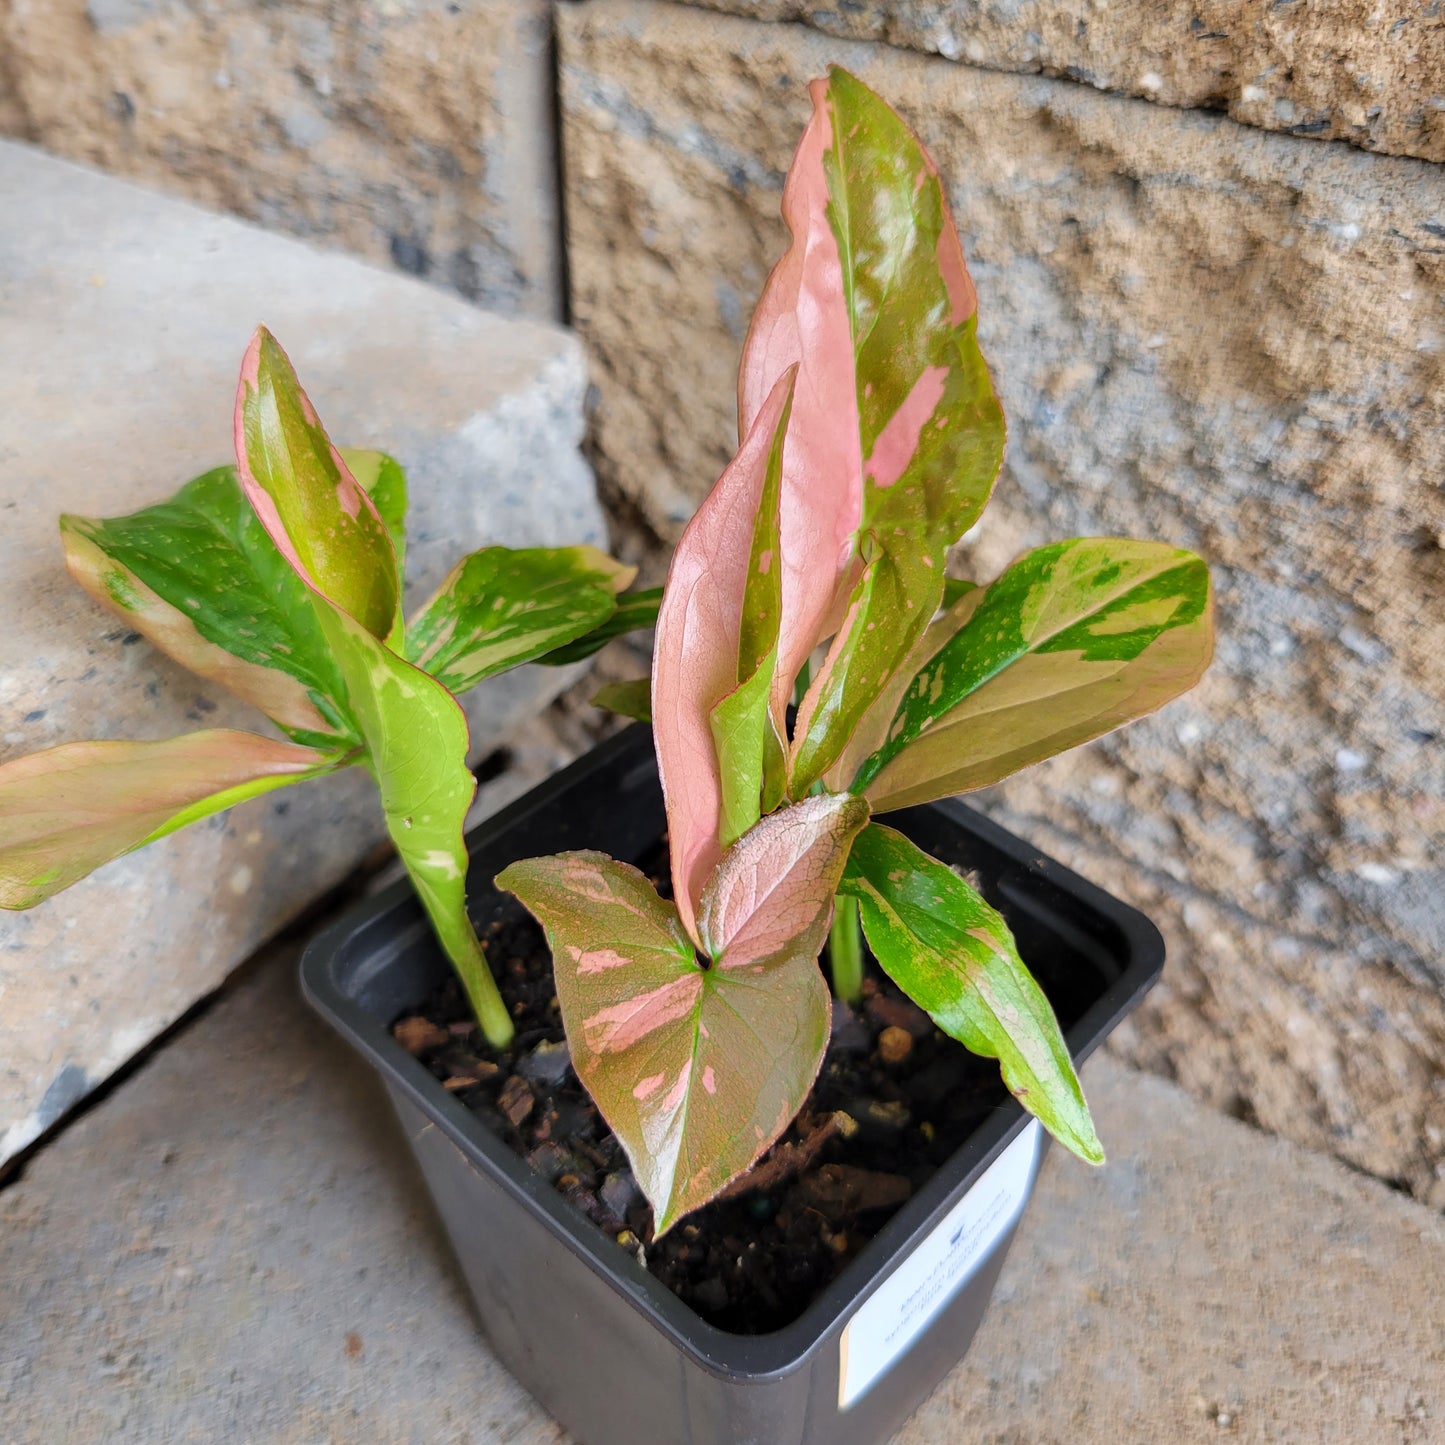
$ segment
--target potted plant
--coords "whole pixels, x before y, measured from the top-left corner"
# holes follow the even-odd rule
[[[650,703],[656,759],[641,729],[617,738],[478,830],[470,840],[475,916],[519,1031],[512,1049],[489,1048],[461,1011],[411,898],[398,888],[340,920],[308,949],[302,976],[310,999],[381,1071],[432,1190],[495,1349],[539,1400],[587,1445],[633,1442],[874,1442],[890,1432],[957,1358],[976,1327],[1036,1171],[1043,1129],[1089,1162],[1103,1159],[1074,1066],[1138,998],[1162,966],[1162,943],[1147,921],[950,799],[1146,713],[1196,682],[1213,650],[1209,571],[1194,554],[1152,542],[1084,538],[1034,549],[985,587],[945,579],[946,551],[981,513],[1002,460],[1004,421],[976,342],[976,300],[935,168],[904,122],[857,80],[837,68],[811,87],[814,109],[783,191],[792,244],[767,281],[744,348],[739,385],[740,448],[678,543],[657,620]],[[832,999],[818,963],[828,938]]]
[[[467,767],[468,727],[455,695],[523,661],[559,663],[580,659],[631,627],[650,625],[658,600],[654,591],[623,594],[636,573],[589,546],[527,549],[484,547],[460,561],[410,623],[401,613],[408,487],[402,467],[385,453],[333,448],[279,343],[261,327],[246,352],[234,411],[238,465],[209,470],[163,503],[113,519],[61,518],[66,564],[83,589],[174,659],[260,708],[283,738],[214,728],[156,742],[103,741],[65,744],[0,765],[0,908],[34,906],[108,861],[242,800],[349,766],[365,766],[377,781],[389,833],[490,1042],[505,1047],[513,1030],[465,910],[463,822],[477,783]]]

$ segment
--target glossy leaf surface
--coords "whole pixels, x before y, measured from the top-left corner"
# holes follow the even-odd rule
[[[746,423],[783,365],[801,363],[783,488],[784,640],[780,669],[788,684],[838,608],[840,588],[852,584],[847,611],[828,658],[802,702],[795,732],[792,793],[800,796],[840,754],[879,690],[904,662],[942,600],[944,551],[978,517],[1003,457],[1004,420],[976,342],[976,299],[938,176],[920,142],[890,107],[848,73],[836,68],[811,87],[815,110],[793,164],[783,203],[794,244],[768,282],[749,335],[740,378],[740,414]],[[852,572],[838,527],[856,528],[860,573]],[[811,618],[811,634],[795,636],[797,619]]]
[[[258,330],[245,355],[236,401],[234,431],[241,483],[267,533],[295,570],[375,636],[386,638],[398,627],[401,574],[386,521],[330,441],[282,348],[264,327]]]
[[[977,1055],[998,1059],[1006,1087],[1064,1145],[1090,1163],[1101,1163],[1103,1156],[1068,1049],[1048,1001],[1020,958],[1005,920],[952,869],[926,854],[897,831],[873,823],[856,838],[840,888],[857,897],[867,942],[883,969],[943,1030]]]
[[[655,623],[663,589],[657,587],[621,593],[617,599],[613,613],[601,623],[573,641],[551,650],[534,660],[543,665],[559,666],[583,660],[593,655],[609,642],[629,632],[650,629]]]
[[[644,875],[599,853],[582,852],[515,863],[498,876],[497,885],[515,893],[544,926],[553,952],[556,986],[575,1070],[625,1149],[639,1184],[653,1206],[657,1235],[703,1204],[774,1141],[799,1109],[822,1061],[830,1017],[827,993],[815,961],[802,953],[744,967],[701,967],[673,905],[660,899]]]
[[[59,746],[0,765],[0,908],[29,908],[80,879],[103,864],[198,819],[275,788],[332,771],[351,758],[230,729],[214,729],[157,742],[84,742]]]
[[[347,735],[344,689],[313,610],[308,589],[275,547],[241,489],[233,467],[221,467],[197,477],[167,501],[121,517],[103,519],[63,516],[61,530],[67,564],[73,576],[94,599],[116,612],[174,660],[244,698],[302,741],[318,741],[329,734]]]
[[[778,383],[741,448],[689,522],[674,552],[657,621],[654,651],[652,715],[660,773],[667,803],[673,884],[679,913],[690,935],[695,937],[695,914],[703,886],[722,853],[723,778],[712,721],[713,711],[737,688],[756,521],[762,504],[770,462],[777,465],[794,375],[789,371]],[[729,785],[737,793],[741,786],[734,775]]]
[[[1193,686],[1208,665],[1212,651],[1212,612],[1208,568],[1195,554],[1161,544],[1106,538],[1053,543],[1020,557],[994,584],[959,603],[961,624],[922,668],[905,693],[882,745],[861,767],[853,784],[880,812],[988,785],[1019,769],[1143,715]]]
[[[581,637],[616,612],[616,596],[632,579],[636,569],[623,566],[591,546],[559,548],[513,549],[492,546],[473,553],[457,564],[425,607],[407,626],[406,655],[454,693],[462,693],[485,679]]]

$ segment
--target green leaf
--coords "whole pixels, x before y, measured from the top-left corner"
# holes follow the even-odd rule
[[[389,637],[399,621],[401,577],[388,526],[328,438],[285,353],[264,326],[258,330],[244,358],[235,409],[235,437],[241,484],[272,540],[299,573],[376,637]]]
[[[647,678],[614,682],[604,685],[591,698],[593,705],[642,722],[651,722],[651,681]]]
[[[327,745],[351,735],[341,680],[312,607],[309,590],[277,550],[240,488],[234,467],[220,467],[195,478],[168,501],[109,520],[63,515],[60,527],[68,567],[79,584],[97,601],[113,610],[168,655],[201,676],[217,682],[260,709],[298,741]]]
[[[460,975],[489,1039],[507,1041],[512,1026],[493,984],[489,968],[466,911],[467,854],[463,825],[477,785],[467,765],[470,732],[459,704],[443,685],[400,657],[350,615],[322,599],[322,623],[343,674],[379,791],[387,828],[445,950]]]
[[[1049,1003],[1023,963],[1004,919],[952,870],[926,854],[895,830],[872,823],[856,838],[839,890],[857,897],[867,940],[881,967],[945,1032],[977,1055],[999,1059],[1005,1086],[1062,1144],[1090,1163],[1102,1163],[1103,1155],[1068,1049]]]
[[[320,751],[239,731],[218,728],[157,742],[84,742],[59,746],[0,765],[0,908],[27,909],[74,883],[103,864],[190,823],[262,793],[332,771],[355,759],[354,753]]]
[[[769,755],[768,740],[773,733],[769,707],[776,648],[757,669],[714,707],[709,718],[719,769],[721,796],[719,815],[719,839],[725,848],[753,826],[761,818],[765,759]],[[776,765],[783,761],[780,747],[770,750]]]
[[[408,490],[405,472],[400,463],[386,453],[374,450],[340,447],[339,453],[347,468],[371,498],[391,540],[398,578],[405,578],[406,520],[408,505]]]
[[[574,1067],[626,1151],[640,1185],[654,1207],[656,1235],[661,1236],[684,1214],[703,1205],[774,1142],[801,1107],[821,1064],[831,1021],[830,1001],[816,959],[849,843],[867,815],[858,799],[818,797],[768,817],[728,852],[709,884],[701,910],[713,962],[701,968],[674,904],[663,901],[640,871],[591,851],[516,862],[497,876],[496,886],[515,893],[545,928],[554,959],[554,978]]]
[[[636,573],[589,545],[554,549],[483,548],[460,561],[406,631],[406,655],[454,692],[461,693],[485,678],[575,641],[615,615],[617,594]]]
[[[811,187],[816,204],[824,204],[837,255],[838,272],[818,262],[813,284],[830,288],[818,303],[845,309],[850,350],[809,361],[809,406],[799,406],[803,450],[808,450],[807,429],[844,427],[856,420],[862,501],[857,550],[863,566],[829,655],[803,701],[795,730],[791,792],[802,796],[837,758],[880,690],[903,663],[943,600],[945,551],[981,513],[1001,464],[1005,422],[976,341],[976,300],[939,178],[921,143],[885,102],[848,73],[834,66],[824,89],[814,88],[815,124],[828,127],[822,148],[800,147],[797,166],[821,166],[824,185]]]
[[[910,682],[883,743],[864,761],[852,783],[880,812],[991,784],[1017,770],[1141,716],[1193,686],[1208,665],[1212,651],[1212,612],[1208,568],[1194,553],[1160,544],[1108,538],[1054,543],[1024,555],[986,590],[971,594],[955,609],[960,623]]]
[[[655,623],[663,591],[660,587],[623,592],[617,600],[614,612],[601,623],[574,641],[560,646],[533,660],[543,665],[559,666],[583,660],[593,655],[609,642],[629,632],[651,628]]]

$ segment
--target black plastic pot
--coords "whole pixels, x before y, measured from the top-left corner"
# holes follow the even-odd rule
[[[795,1322],[768,1336],[732,1336],[704,1322],[565,1200],[394,1041],[387,1025],[426,999],[448,968],[409,886],[403,881],[344,915],[311,943],[302,961],[303,988],[310,1002],[380,1072],[439,1209],[493,1350],[542,1405],[584,1445],[876,1445],[900,1425],[963,1354],[983,1316],[1042,1156],[1042,1134],[1000,1087],[1000,1105]],[[1050,961],[1051,997],[1076,1057],[1087,1056],[1153,984],[1163,966],[1163,940],[1147,919],[961,804],[951,801],[890,815],[887,819],[939,858],[978,871],[986,891],[1007,916],[1026,962]],[[475,830],[470,837],[473,914],[481,927],[519,905],[490,887],[493,875],[513,859],[588,846],[634,861],[657,842],[665,819],[649,732],[638,726],[605,744]]]

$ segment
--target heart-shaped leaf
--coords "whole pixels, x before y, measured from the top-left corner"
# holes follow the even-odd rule
[[[879,812],[993,784],[1012,772],[1144,715],[1193,686],[1208,665],[1213,647],[1209,569],[1194,553],[1160,544],[1104,537],[1051,544],[1024,555],[986,589],[969,595],[955,609],[956,628],[920,670],[900,702],[884,741],[861,766],[852,784]]]
[[[1002,457],[1005,424],[976,342],[976,299],[937,173],[921,144],[890,106],[846,72],[837,68],[810,87],[815,110],[791,168],[783,202],[793,244],[768,281],[749,334],[740,375],[740,418],[745,427],[785,366],[800,365],[785,461],[782,499],[783,621],[777,692],[786,695],[805,657],[829,630],[843,593],[852,590],[834,645],[798,710],[790,789],[800,797],[840,754],[878,692],[902,665],[940,605],[945,550],[977,517],[988,497]]]
[[[455,693],[462,693],[484,679],[581,638],[616,613],[616,595],[630,583],[636,572],[588,545],[562,548],[513,549],[492,546],[470,554],[454,567],[437,592],[407,627],[406,650],[408,657]]]
[[[840,888],[858,898],[865,936],[881,967],[943,1030],[977,1055],[999,1059],[1006,1087],[1059,1141],[1088,1162],[1101,1163],[1103,1156],[1068,1049],[1047,999],[1020,958],[1005,920],[972,888],[944,864],[928,856],[897,831],[872,823],[857,836]]]
[[[767,817],[728,853],[705,894],[702,917],[716,952],[710,967],[702,967],[674,906],[662,900],[640,871],[591,851],[516,862],[496,877],[497,886],[515,893],[545,928],[553,954],[555,984],[576,1071],[626,1150],[640,1185],[653,1205],[657,1235],[706,1202],[776,1140],[802,1105],[821,1064],[831,1018],[828,993],[816,961],[849,844],[867,816],[860,799],[819,797]]]
[[[23,910],[76,882],[103,864],[198,819],[275,788],[327,773],[353,760],[354,754],[324,752],[239,731],[214,729],[156,742],[99,741],[60,745],[0,766],[0,907]]]
[[[738,452],[688,524],[674,552],[655,630],[652,715],[660,773],[667,801],[673,883],[679,913],[691,937],[695,935],[695,917],[701,890],[722,852],[724,783],[712,718],[716,707],[738,688],[750,584],[756,575],[753,543],[771,468],[780,468],[794,373],[789,370],[775,387]],[[752,785],[737,773],[748,766],[748,749],[762,730],[731,718],[721,727],[721,741],[730,746],[736,739],[742,764],[728,754],[728,787],[736,800]],[[747,700],[757,721],[767,712],[757,712],[757,689]],[[758,625],[748,622],[754,647],[762,635]],[[756,608],[768,605],[755,590]],[[739,537],[749,538],[748,549],[737,545]]]
[[[344,689],[312,608],[309,591],[275,547],[239,486],[234,467],[221,467],[199,476],[167,501],[121,517],[103,519],[63,516],[59,525],[70,573],[95,600],[121,614],[127,622],[173,659],[255,705],[299,741],[321,744],[331,735],[348,736]]]
[[[387,523],[326,434],[284,351],[264,326],[257,331],[244,357],[236,403],[234,429],[241,484],[263,525],[282,554],[313,587],[377,636],[386,638],[398,630],[401,578]]]

